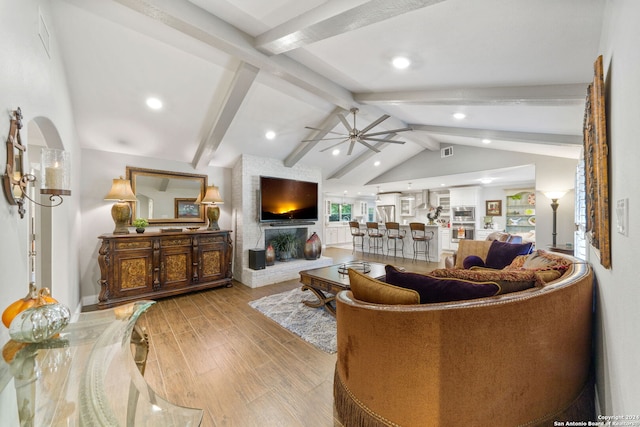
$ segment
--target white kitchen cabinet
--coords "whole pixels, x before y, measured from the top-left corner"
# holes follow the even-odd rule
[[[400,200],[400,216],[415,216],[415,199],[411,197],[401,197]]]
[[[338,242],[338,231],[337,227],[327,227],[325,230],[325,237],[326,241],[325,243],[326,245],[330,245],[337,244]]]
[[[360,201],[359,204],[359,210],[358,212],[359,216],[366,217],[368,212],[367,211],[368,206],[366,201]]]
[[[450,228],[440,228],[439,231],[439,242],[441,242],[441,250],[447,250],[447,251],[451,249],[451,232]]]
[[[478,206],[480,202],[481,194],[481,187],[472,187],[450,188],[450,205],[455,207],[460,206]]]

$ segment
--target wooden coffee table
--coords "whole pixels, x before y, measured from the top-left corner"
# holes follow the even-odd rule
[[[302,290],[309,290],[317,297],[317,301],[303,301],[303,303],[310,307],[322,307],[334,316],[336,311],[335,306],[335,295],[340,291],[350,289],[349,278],[345,267],[352,267],[357,270],[362,271],[363,263],[368,267],[368,271],[366,270],[365,274],[376,279],[382,279],[385,275],[385,264],[370,262],[353,261],[348,263],[338,264],[330,266],[306,270],[300,272],[300,280],[303,285]]]

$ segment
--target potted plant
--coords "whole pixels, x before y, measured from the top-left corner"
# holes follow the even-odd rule
[[[132,223],[133,226],[136,227],[136,232],[142,234],[140,233],[144,233],[145,229],[149,224],[147,220],[143,218],[136,218]]]
[[[286,261],[291,258],[295,258],[297,254],[299,246],[298,238],[295,234],[289,233],[280,233],[273,238],[270,243],[276,251],[280,261]]]

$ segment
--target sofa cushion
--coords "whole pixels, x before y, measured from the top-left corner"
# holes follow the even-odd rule
[[[525,255],[530,253],[532,244],[528,243],[517,244],[502,242],[496,240],[492,242],[485,260],[485,265],[490,268],[501,269],[507,266],[519,255]]]
[[[414,290],[392,285],[376,279],[353,269],[348,270],[351,291],[356,299],[367,302],[379,304],[418,304],[420,301],[419,293]]]
[[[477,282],[496,282],[500,287],[499,294],[515,292],[531,288],[535,286],[543,286],[544,282],[541,278],[537,276],[536,271],[515,270],[500,270],[475,267],[469,270],[457,269],[437,269],[430,272],[429,274],[436,277],[451,278],[460,279]]]
[[[471,255],[466,257],[463,262],[463,268],[466,269],[470,269],[473,267],[482,267],[486,266],[484,260],[480,257],[475,255]]]
[[[386,265],[386,282],[394,285],[403,287],[417,291],[420,296],[420,303],[433,303],[464,300],[486,297],[495,295],[500,292],[500,287],[497,283],[488,281],[484,282],[476,282],[468,280],[463,280],[455,278],[440,278],[429,275],[401,271],[390,265]]]

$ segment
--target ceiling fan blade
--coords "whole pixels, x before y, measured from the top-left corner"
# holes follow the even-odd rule
[[[370,141],[383,142],[400,144],[405,144],[405,141],[401,141],[389,139],[375,138],[364,137],[360,139],[363,140]]]
[[[338,117],[349,133],[353,132],[352,131],[352,129],[346,119],[342,114],[337,114]]]
[[[332,131],[329,130],[316,128],[308,126],[305,126],[306,129],[308,129],[323,132],[335,134],[342,135],[341,133]]]
[[[360,131],[360,134],[364,134],[365,133],[369,130],[373,128],[391,116],[384,114],[386,115],[384,115],[380,117],[376,120]]]
[[[348,151],[347,155],[351,155],[356,142],[355,140],[351,140],[351,141]]]
[[[359,142],[366,146],[368,148],[378,153],[381,151],[377,148],[369,144],[363,140],[361,139],[359,139]]]
[[[414,129],[409,127],[405,128],[394,129],[386,131],[371,133],[363,135],[360,135],[363,137],[374,136],[392,133],[402,132],[406,131],[410,131]]]
[[[321,150],[320,151],[320,152],[324,152],[329,150],[349,140],[348,138],[346,139],[345,139],[336,144],[332,145]]]
[[[300,142],[306,142],[321,141],[336,140],[340,139],[344,139],[347,137],[343,135],[344,136],[338,137],[325,138],[311,139],[303,140]]]

